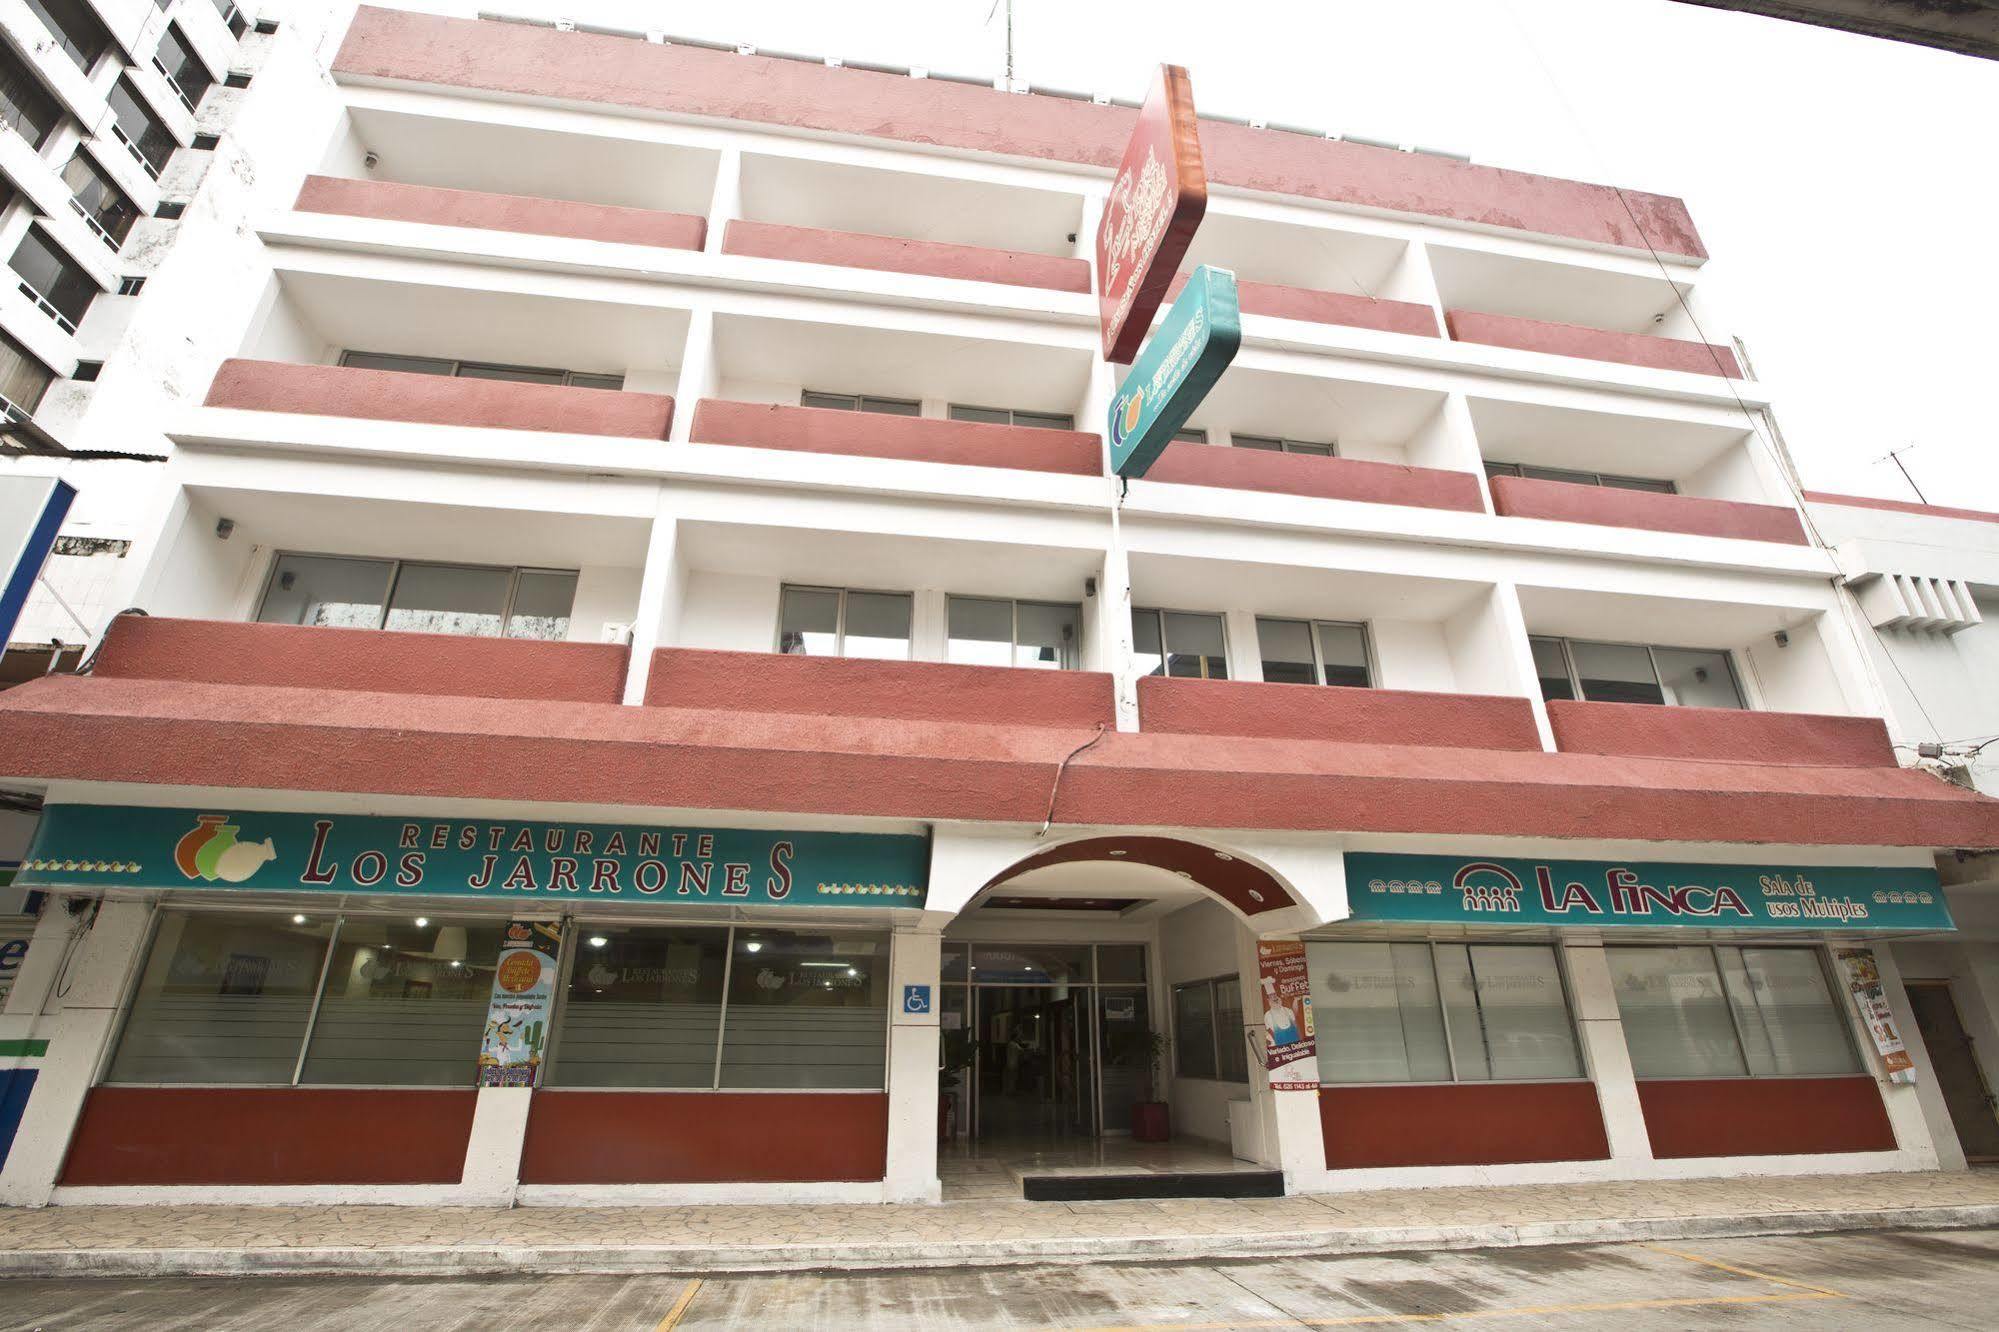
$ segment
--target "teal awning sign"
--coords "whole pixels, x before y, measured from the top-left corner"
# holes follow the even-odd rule
[[[633,900],[797,906],[923,907],[930,850],[924,836],[754,829],[550,823],[515,820],[376,816],[61,804],[47,807],[16,883],[33,889],[165,888],[501,898],[515,907],[534,900]]]
[[[1602,927],[1629,926],[1857,931],[1954,929],[1937,873],[1931,869],[1608,862],[1367,853],[1348,853],[1345,858],[1350,915],[1354,921]]]
[[[1126,479],[1143,476],[1206,396],[1236,354],[1242,337],[1236,279],[1231,271],[1203,265],[1196,269],[1156,330],[1145,343],[1112,404],[1109,425],[1112,470]]]

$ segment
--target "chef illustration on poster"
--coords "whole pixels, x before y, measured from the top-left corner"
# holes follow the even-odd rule
[[[1296,940],[1265,940],[1258,943],[1259,978],[1263,1004],[1266,1045],[1264,1060],[1273,1090],[1317,1089],[1319,1081],[1315,1034],[1304,943]]]
[[[560,942],[560,925],[552,922],[511,921],[504,932],[479,1059],[479,1085],[491,1087],[532,1087],[537,1084],[553,997]]]

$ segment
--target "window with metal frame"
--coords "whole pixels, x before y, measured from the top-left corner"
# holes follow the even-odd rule
[[[1074,430],[1074,417],[1070,414],[1040,412],[951,404],[949,408],[950,420],[1058,430]]]
[[[1173,986],[1174,1046],[1175,1077],[1238,1082],[1248,1081],[1246,1044],[1244,1039],[1242,998],[1239,975],[1227,975]]]
[[[1209,438],[1208,433],[1205,429],[1184,428],[1175,432],[1173,442],[1182,442],[1206,444]]]
[[[1614,643],[1536,636],[1529,640],[1543,699],[1687,706],[1745,710],[1748,706],[1728,651]]]
[[[248,28],[248,22],[232,0],[211,0],[216,10],[227,26],[233,37],[240,39]]]
[[[1483,465],[1488,476],[1510,476],[1594,486],[1668,494],[1677,494],[1677,485],[1670,480],[1500,462],[1487,462]]]
[[[74,334],[82,318],[100,291],[95,279],[46,235],[40,226],[31,224],[10,259],[10,266],[18,276],[18,289],[68,333]]]
[[[806,407],[882,414],[906,417],[920,417],[922,404],[918,401],[860,394],[848,394],[806,390],[801,393],[801,405]]]
[[[1566,988],[1554,945],[1340,940],[1307,942],[1307,959],[1323,1081],[1334,1083],[1541,1081],[1574,1080],[1585,1076]]]
[[[37,409],[55,377],[53,372],[10,335],[0,330],[0,398],[23,414],[31,414]]]
[[[1337,449],[1335,443],[1307,441],[1247,434],[1235,433],[1230,436],[1232,447],[1262,451],[1326,457],[1337,456]]]
[[[83,73],[89,74],[112,44],[111,34],[86,0],[23,0],[55,38],[58,46]]]
[[[567,636],[577,581],[576,571],[498,566],[480,566],[285,552],[275,558],[256,622],[440,633],[474,636],[561,640]]]
[[[339,365],[346,367],[431,375],[612,390],[621,390],[624,385],[624,375],[568,370],[556,368],[467,361],[445,358],[348,350],[342,354]]]
[[[113,113],[111,132],[133,155],[151,178],[158,181],[179,143],[171,131],[149,107],[127,79],[121,76],[107,95],[107,101]]]
[[[786,585],[780,591],[778,650],[782,654],[888,660],[909,659],[913,599],[911,593]]]
[[[103,170],[83,147],[79,146],[61,175],[72,194],[71,206],[101,240],[115,252],[121,247],[138,216],[138,207]]]
[[[1366,688],[1372,685],[1367,629],[1365,624],[1298,620],[1258,616],[1256,622],[1264,682],[1319,684]]]
[[[1689,944],[1605,946],[1605,952],[1633,1070],[1640,1078],[1849,1075],[1863,1070],[1848,1018],[1836,997],[1841,990],[1827,973],[1824,949],[1806,946],[1775,947]]]
[[[953,595],[947,599],[947,659],[955,663],[1065,670],[1075,670],[1080,664],[1081,614],[1078,604],[1046,603]]]
[[[206,93],[215,83],[215,77],[182,36],[177,26],[169,24],[163,33],[151,63],[189,112],[196,111]]]
[[[1142,674],[1189,678],[1228,679],[1225,621],[1221,614],[1133,608],[1134,659]]]
[[[39,77],[10,47],[0,42],[0,120],[20,134],[34,150],[40,150],[64,118],[60,105],[41,83]]]

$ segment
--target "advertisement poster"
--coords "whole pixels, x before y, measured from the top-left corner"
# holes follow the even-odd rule
[[[1319,1076],[1305,944],[1297,940],[1263,940],[1258,942],[1258,961],[1267,1043],[1264,1061],[1273,1090],[1318,1090]]]
[[[510,921],[504,932],[479,1059],[479,1085],[483,1087],[534,1087],[537,1083],[554,997],[560,946],[560,925],[555,922]]]
[[[1913,1062],[1901,1040],[1885,996],[1876,959],[1872,949],[1838,949],[1837,956],[1842,974],[1857,1010],[1892,1081],[1911,1084],[1915,1081]]]

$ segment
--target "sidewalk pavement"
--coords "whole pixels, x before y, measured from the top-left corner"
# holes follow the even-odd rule
[[[466,1274],[496,1272],[691,1273],[1021,1265],[1046,1262],[1164,1261],[1852,1231],[1999,1225],[1999,1170],[1970,1172],[1780,1177],[1376,1191],[1250,1200],[1042,1203],[983,1198],[929,1205],[454,1208],[377,1206],[77,1206],[0,1210],[0,1276],[199,1275],[270,1273]]]

